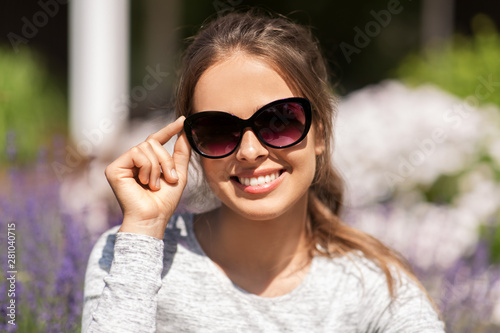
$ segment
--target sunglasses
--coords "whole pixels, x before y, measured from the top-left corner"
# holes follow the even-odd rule
[[[274,101],[264,106],[254,113],[250,118],[245,120],[226,112],[216,111],[205,111],[193,114],[186,118],[184,124],[184,130],[191,146],[197,153],[205,157],[215,159],[229,156],[236,150],[240,143],[246,129],[250,128],[262,144],[272,148],[281,149],[290,147],[299,143],[306,137],[311,125],[311,104],[306,98],[293,97]]]

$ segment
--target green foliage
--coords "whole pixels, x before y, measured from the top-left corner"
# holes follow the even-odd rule
[[[497,223],[496,224],[497,226],[493,234],[491,242],[490,251],[492,262],[499,263],[500,261],[500,227],[498,226],[500,222],[500,214],[497,219]]]
[[[489,225],[484,225],[480,226],[479,230],[479,234],[481,238],[487,244],[489,248],[490,262],[494,264],[500,263],[500,213],[498,213],[496,217],[493,218]]]
[[[15,54],[8,50],[0,48],[0,165],[5,164],[15,151],[16,160],[25,162],[33,160],[42,145],[47,145],[54,132],[65,132],[67,115],[66,110],[66,97],[56,86],[48,71],[37,57],[26,50]]]
[[[455,196],[459,192],[458,185],[460,174],[450,175],[445,175],[443,174],[428,188],[423,191],[426,201],[431,202],[437,204],[451,204]]]
[[[409,84],[416,85],[427,83],[432,83],[451,93],[463,98],[470,96],[476,96],[481,103],[494,103],[500,106],[500,36],[493,21],[484,15],[477,15],[472,21],[472,28],[475,35],[471,38],[458,35],[453,40],[446,44],[427,48],[422,54],[412,54],[404,60],[397,71],[397,75]],[[494,82],[486,88],[484,81]]]

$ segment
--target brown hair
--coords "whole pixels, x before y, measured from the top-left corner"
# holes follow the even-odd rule
[[[391,271],[391,266],[404,272],[418,282],[403,259],[396,253],[374,238],[345,224],[339,217],[341,212],[343,197],[343,181],[331,163],[332,155],[333,122],[336,112],[335,101],[330,90],[327,68],[318,43],[308,28],[294,23],[284,17],[253,11],[231,13],[215,20],[202,27],[200,31],[192,40],[184,55],[177,91],[176,108],[178,115],[188,116],[192,111],[192,98],[196,84],[206,69],[215,64],[232,56],[236,52],[242,52],[261,59],[274,68],[290,86],[293,92],[310,100],[313,111],[313,123],[318,132],[325,140],[325,150],[317,159],[315,176],[309,191],[308,209],[311,217],[307,232],[310,239],[310,254],[330,257],[347,254],[353,251],[360,252],[379,266],[385,274],[390,294],[395,297],[394,275]]]

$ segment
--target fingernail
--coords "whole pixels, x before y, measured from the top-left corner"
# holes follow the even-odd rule
[[[156,182],[156,188],[160,188],[160,179],[158,178]]]
[[[171,172],[170,171],[172,177],[176,179],[178,179],[178,177],[177,173],[175,169],[172,169]]]

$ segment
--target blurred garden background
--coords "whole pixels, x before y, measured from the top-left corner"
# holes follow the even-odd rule
[[[176,68],[187,38],[208,18],[246,6],[259,6],[283,14],[312,27],[328,59],[339,102],[334,159],[346,180],[347,198],[344,217],[347,222],[374,235],[405,255],[441,310],[448,332],[500,332],[500,2],[489,0],[357,0],[349,1],[151,0],[109,0],[44,0],[24,2],[3,2],[0,6],[0,262],[0,332],[79,332],[86,261],[98,234],[120,221],[120,211],[102,173],[108,163],[171,119]],[[179,209],[194,211],[187,193]],[[15,318],[8,306],[15,300]],[[7,261],[15,248],[15,263]],[[14,270],[15,285],[8,280]]]

